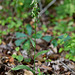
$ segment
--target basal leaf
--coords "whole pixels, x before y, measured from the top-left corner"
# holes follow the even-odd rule
[[[36,35],[34,34],[33,33],[32,38],[40,39],[42,36],[42,34],[40,33],[36,33]]]
[[[51,40],[52,40],[52,36],[44,36],[42,39],[48,42]]]
[[[40,52],[39,52],[35,55],[34,59],[40,55],[44,53],[46,53],[50,50],[44,50]]]
[[[28,50],[30,47],[30,40],[28,40],[24,43],[23,48],[24,50]]]
[[[16,46],[20,46],[22,42],[23,43],[26,39],[19,39],[15,41]]]
[[[26,37],[28,36],[23,33],[17,32],[16,32],[16,38]]]
[[[55,38],[54,41],[53,39],[51,43],[54,45],[55,48],[58,44],[57,45],[57,40]]]
[[[14,70],[26,69],[34,73],[34,72],[30,67],[23,65],[19,65],[14,68],[11,69]]]
[[[31,36],[32,30],[32,28],[30,24],[27,24],[26,28],[29,36],[30,34]]]

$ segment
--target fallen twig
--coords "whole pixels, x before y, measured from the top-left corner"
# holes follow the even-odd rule
[[[51,2],[43,9],[42,10],[39,14],[40,17],[51,5],[53,5],[56,1],[57,0],[52,0],[52,2]]]
[[[41,0],[38,0],[39,2],[40,11],[42,11],[42,5]]]
[[[63,65],[70,71],[75,75],[75,72],[64,63],[61,61],[60,61],[62,65]]]

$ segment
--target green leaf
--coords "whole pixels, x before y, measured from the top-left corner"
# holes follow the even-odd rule
[[[66,34],[60,36],[57,38],[61,39],[65,39],[63,40],[66,41],[72,38],[68,35]]]
[[[69,58],[69,60],[72,60],[73,58],[72,54]]]
[[[2,34],[5,35],[7,34],[7,31],[2,31]]]
[[[65,57],[68,58],[71,56],[68,54],[67,53]]]
[[[34,72],[30,67],[23,65],[19,65],[14,68],[11,69],[14,70],[26,69],[34,73]]]
[[[59,51],[60,54],[63,50],[63,48],[60,48]]]
[[[28,36],[23,33],[17,32],[16,32],[16,38],[26,37]]]
[[[20,55],[15,58],[20,62],[23,61],[23,56]]]
[[[30,37],[31,44],[32,42],[33,47],[35,47],[35,43]]]
[[[20,39],[15,41],[16,46],[20,46],[22,42],[23,43],[26,39]]]
[[[39,52],[35,55],[34,59],[40,55],[44,53],[46,53],[50,50],[46,50]]]
[[[28,34],[29,35],[31,35],[32,31],[32,28],[30,24],[27,24],[26,27]]]
[[[72,37],[68,36],[63,40],[66,41],[72,39],[70,38]]]
[[[24,62],[31,62],[31,58],[26,58],[25,57]]]
[[[32,38],[40,39],[42,36],[42,34],[41,33],[36,33],[38,34],[34,34],[33,33]]]
[[[74,56],[72,60],[75,62],[75,58]]]
[[[28,50],[30,47],[30,40],[28,40],[24,43],[23,48],[23,49]]]
[[[18,56],[14,54],[13,53],[12,57],[15,58]]]
[[[55,40],[51,40],[53,41],[51,42],[54,46],[55,48],[58,44],[57,45],[57,40],[53,39]]]
[[[44,36],[42,39],[48,42],[50,42],[51,39],[52,41],[52,36]]]
[[[62,35],[58,36],[59,39],[63,39],[64,37],[64,35]]]
[[[45,33],[47,30],[47,29],[46,25],[42,25],[42,28]]]
[[[70,53],[73,55],[75,55],[75,47],[70,49]]]
[[[0,38],[0,43],[1,45],[2,41]]]
[[[70,26],[73,25],[73,21],[71,21],[67,24]]]
[[[18,50],[21,48],[17,47],[15,49],[16,51],[20,51]]]
[[[40,69],[38,68],[38,69],[39,74],[37,75],[42,75]]]
[[[50,59],[47,61],[51,62],[53,60]]]

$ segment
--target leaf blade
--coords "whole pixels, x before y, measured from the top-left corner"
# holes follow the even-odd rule
[[[28,36],[23,33],[17,32],[16,32],[16,38],[26,37]]]
[[[45,53],[46,53],[50,50],[44,50],[40,52],[39,52],[35,55],[34,59],[37,59],[35,58],[42,54]]]
[[[51,40],[52,40],[52,36],[44,36],[42,39],[48,42]]]
[[[30,34],[31,36],[32,30],[32,28],[30,24],[27,24],[26,28],[29,36]]]
[[[22,42],[23,43],[26,39],[19,39],[15,41],[15,45],[18,46],[20,46]]]
[[[35,47],[35,43],[30,37],[31,44],[32,42],[33,47]]]
[[[14,70],[26,69],[34,73],[34,72],[30,67],[23,65],[19,65],[14,68],[11,69]]]

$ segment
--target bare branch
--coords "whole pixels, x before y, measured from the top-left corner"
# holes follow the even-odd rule
[[[42,10],[39,14],[40,17],[51,5],[53,5],[56,1],[57,0],[52,0],[52,2],[51,2],[43,9]]]
[[[75,75],[75,72],[64,63],[61,61],[61,65],[62,64],[70,71]]]
[[[41,12],[42,10],[42,5],[41,0],[38,0],[40,9]]]

